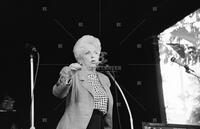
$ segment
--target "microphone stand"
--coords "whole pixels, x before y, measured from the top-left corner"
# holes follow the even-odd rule
[[[34,122],[34,67],[33,62],[34,64],[33,57],[33,53],[31,53],[30,56],[30,69],[31,73],[30,71],[31,77],[31,113],[30,116],[31,114],[30,120],[31,118],[31,125],[30,129],[35,129]]]
[[[119,90],[125,102],[129,115],[130,119],[131,129],[134,129],[133,123],[133,119],[131,111],[129,105],[123,92],[119,85],[112,75],[109,71],[106,71],[107,73],[112,79]]]
[[[185,68],[187,73],[188,73],[196,77],[197,77],[197,78],[200,82],[200,77],[196,74],[194,70],[189,69],[189,67],[188,67],[186,68]]]

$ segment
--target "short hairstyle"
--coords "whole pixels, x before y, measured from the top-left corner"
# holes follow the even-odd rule
[[[82,55],[85,50],[86,50],[86,46],[89,44],[93,45],[100,53],[101,51],[101,44],[99,39],[91,35],[85,35],[83,36],[79,39],[78,40],[75,44],[73,50],[74,55],[76,60],[80,63],[81,58],[82,60]]]

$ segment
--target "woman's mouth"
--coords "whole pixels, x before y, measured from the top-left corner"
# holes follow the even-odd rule
[[[97,64],[97,61],[95,60],[91,60],[92,65],[93,64]]]

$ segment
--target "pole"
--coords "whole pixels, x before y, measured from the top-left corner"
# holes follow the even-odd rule
[[[127,100],[126,99],[126,98],[122,90],[117,82],[109,71],[107,71],[108,74],[112,79],[119,90],[125,102],[129,115],[130,119],[131,129],[134,129],[133,123],[133,119],[131,111]]]
[[[31,74],[30,72],[31,76],[31,112],[30,116],[31,114],[30,118],[31,122],[31,126],[30,129],[35,129],[34,122],[34,64],[33,66],[34,63],[33,58],[33,54],[30,54],[30,66]]]

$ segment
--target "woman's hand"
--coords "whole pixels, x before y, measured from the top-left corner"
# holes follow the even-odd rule
[[[73,71],[75,71],[81,69],[83,67],[78,63],[73,63],[69,65],[69,68]]]
[[[74,72],[80,69],[81,69],[82,66],[80,64],[76,63],[73,63],[68,66],[63,67],[61,71],[60,70],[60,75],[62,75],[66,77],[71,77],[72,75],[73,73],[74,75]]]
[[[61,71],[60,72],[60,77],[58,81],[59,84],[68,84],[70,81],[73,74],[75,74],[76,71],[80,69],[81,69],[82,66],[80,64],[76,63],[73,63],[68,66],[63,67]]]

